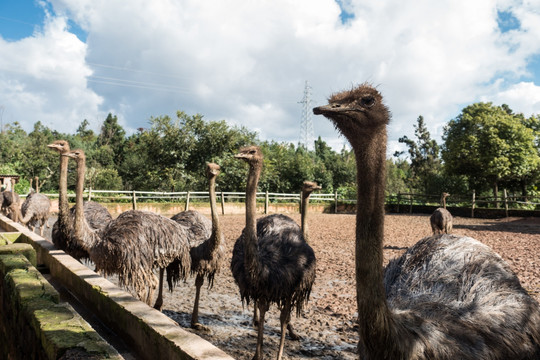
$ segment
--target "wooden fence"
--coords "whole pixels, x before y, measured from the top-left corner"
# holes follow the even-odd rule
[[[509,194],[505,188],[501,197],[496,198],[492,196],[478,197],[474,190],[470,196],[462,195],[452,195],[446,198],[447,207],[470,208],[471,213],[471,217],[475,217],[475,209],[483,208],[486,209],[504,209],[507,218],[510,209],[520,209],[535,210],[540,209],[540,197],[536,196],[530,196],[525,200],[522,195]],[[399,213],[400,211],[400,206],[404,206],[408,207],[411,214],[414,205],[440,205],[440,195],[432,195],[408,193],[400,193],[396,195],[388,196],[386,200],[388,204],[396,204]]]
[[[132,202],[132,209],[137,209],[137,202],[167,202],[172,203],[176,202],[185,204],[185,209],[189,210],[190,202],[195,201],[208,202],[209,195],[207,191],[161,192],[135,191],[100,190],[89,189],[84,191],[85,199],[103,202]],[[478,197],[473,190],[472,195],[450,195],[446,201],[448,207],[469,208],[471,212],[471,217],[474,217],[475,209],[481,208],[504,209],[508,218],[508,209],[540,209],[540,197],[529,197],[525,202],[521,196],[509,195],[507,191],[503,190],[501,198],[487,197]],[[403,207],[408,207],[411,214],[414,206],[439,206],[440,195],[405,193],[387,196],[386,201],[387,205],[397,206],[397,212],[402,212]],[[356,199],[347,199],[336,192],[332,193],[313,193],[310,198],[310,202],[331,204],[333,212],[337,213],[339,208],[356,204]],[[301,203],[301,193],[281,193],[257,192],[257,201],[264,201],[265,214],[268,214],[269,203]],[[245,200],[245,192],[217,192],[217,200],[221,203],[222,213],[225,214],[225,202],[240,202]],[[57,192],[45,195],[54,198],[58,198]],[[73,198],[74,193],[67,196]]]

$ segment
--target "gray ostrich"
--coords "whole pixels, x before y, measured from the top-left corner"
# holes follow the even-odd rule
[[[186,227],[190,232],[190,238],[191,274],[195,276],[195,280],[196,292],[191,322],[191,327],[200,330],[207,330],[207,328],[198,322],[198,312],[200,295],[200,291],[206,277],[208,284],[208,289],[212,288],[215,275],[219,270],[225,255],[225,239],[221,229],[217,210],[215,186],[216,178],[220,172],[220,166],[213,163],[207,164],[206,172],[209,183],[209,195],[211,211],[211,221],[196,211],[185,211],[175,215],[172,219]],[[176,261],[167,268],[167,279],[171,291],[174,283],[178,282],[178,262]]]
[[[76,150],[64,155],[75,159],[77,166],[77,175],[76,198],[73,240],[81,246],[104,275],[113,274],[118,275],[120,285],[135,292],[140,299],[150,305],[154,291],[157,285],[157,280],[152,268],[164,268],[175,260],[180,260],[181,264],[180,275],[184,279],[190,269],[191,263],[187,238],[187,231],[184,227],[170,219],[152,212],[132,210],[123,213],[100,229],[92,229],[88,224],[83,213],[83,196],[85,165],[85,156],[83,150]]]
[[[263,359],[262,351],[265,315],[271,304],[276,304],[280,310],[281,336],[277,358],[281,359],[283,353],[286,328],[289,323],[292,309],[296,308],[297,316],[301,313],[303,306],[308,300],[315,277],[316,261],[312,248],[307,244],[297,223],[288,217],[280,214],[267,216],[256,220],[256,191],[262,168],[262,154],[259,148],[255,146],[241,148],[235,157],[246,161],[249,165],[249,171],[246,190],[246,226],[241,235],[235,242],[231,264],[231,270],[234,278],[239,288],[242,301],[248,303],[252,300],[258,308],[259,313],[257,347],[253,359]]]
[[[351,143],[357,162],[358,205],[356,219],[356,278],[359,333],[359,354],[362,359],[540,359],[540,311],[538,303],[528,295],[507,263],[489,247],[471,238],[444,234],[423,238],[400,257],[390,262],[383,274],[384,208],[385,164],[387,134],[386,129],[390,115],[379,92],[367,83],[331,96],[328,105],[314,108],[314,113],[323,115],[331,120],[336,127]]]
[[[26,198],[21,207],[21,215],[17,215],[23,225],[27,225],[33,232],[37,223],[39,223],[40,229],[40,235],[43,236],[45,226],[49,227],[48,222],[49,212],[50,214],[51,201],[47,196],[40,193],[32,192]],[[17,208],[16,211],[19,211]]]
[[[4,214],[10,217],[12,221],[19,222],[20,220],[20,208],[21,202],[19,194],[15,192],[14,188],[15,186],[15,180],[11,178],[11,190],[3,191],[3,199],[2,203],[1,210]]]
[[[88,252],[83,249],[77,242],[71,240],[73,232],[73,225],[75,214],[75,205],[70,210],[67,195],[68,162],[69,158],[63,155],[70,153],[70,147],[68,142],[64,140],[57,140],[47,146],[60,154],[59,179],[59,193],[58,218],[53,227],[51,236],[54,245],[59,249],[64,251],[79,261],[84,260],[89,260]],[[83,204],[84,216],[90,228],[95,229],[103,228],[106,224],[112,220],[112,216],[105,207],[98,203],[92,201],[88,201]],[[99,271],[98,267],[95,271]]]
[[[441,207],[437,208],[432,214],[430,218],[430,222],[432,229],[434,235],[443,233],[450,234],[452,231],[453,223],[453,219],[451,214],[446,208],[446,199],[450,194],[443,191],[441,198]]]

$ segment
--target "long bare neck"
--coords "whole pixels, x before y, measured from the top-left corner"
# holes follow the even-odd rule
[[[74,230],[74,237],[84,249],[88,251],[94,244],[95,239],[97,239],[96,233],[87,225],[84,215],[83,196],[85,172],[85,159],[82,158],[77,160],[77,172],[76,195],[75,213]]]
[[[301,208],[301,223],[302,233],[304,238],[307,243],[308,240],[308,231],[307,214],[308,210],[310,193],[306,192],[307,191],[302,191]]]
[[[67,224],[69,220],[69,206],[67,198],[67,179],[68,161],[69,161],[68,157],[60,155],[59,183],[59,217],[64,224]]]
[[[245,263],[250,276],[255,276],[259,262],[258,261],[258,241],[256,229],[256,192],[261,170],[260,165],[256,165],[250,164],[250,167],[247,181],[246,192],[246,226],[244,232]]]
[[[386,129],[379,128],[370,133],[350,139],[355,153],[357,165],[357,207],[356,230],[356,265],[357,299],[360,335],[360,339],[377,339],[381,345],[392,341],[393,325],[392,316],[388,308],[383,283],[383,256],[384,222],[384,197],[385,179]]]
[[[446,196],[443,194],[441,198],[441,205],[445,210],[446,208]]]
[[[217,208],[215,186],[215,181],[216,179],[214,175],[209,180],[209,190],[210,202],[212,225],[212,236],[211,234],[212,247],[211,251],[214,252],[219,246],[221,241],[221,237],[222,237],[220,224],[217,212]]]

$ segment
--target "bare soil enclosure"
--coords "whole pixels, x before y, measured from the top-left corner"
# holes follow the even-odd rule
[[[356,359],[357,333],[355,327],[356,310],[354,260],[355,215],[340,215],[311,213],[308,217],[311,243],[317,258],[317,276],[309,302],[300,318],[292,317],[292,322],[298,334],[303,338],[299,341],[292,341],[288,336],[285,345],[284,359]],[[209,327],[208,331],[193,331],[222,349],[236,359],[250,359],[254,353],[256,342],[256,331],[251,324],[253,307],[242,305],[237,287],[233,280],[229,266],[234,243],[244,227],[245,215],[226,215],[220,217],[227,243],[227,257],[220,274],[216,275],[214,286],[210,291],[203,285],[201,296],[199,321]],[[540,218],[480,219],[454,218],[454,234],[470,236],[490,246],[507,261],[518,275],[522,284],[536,300],[540,299]],[[385,220],[384,263],[401,254],[420,239],[431,234],[429,215],[388,215]],[[165,291],[163,312],[191,332],[189,326],[195,290],[192,278],[171,292]],[[274,307],[268,313],[265,328],[264,351],[266,358],[276,358],[279,341],[279,314]],[[291,218],[299,222],[300,216],[292,213]]]

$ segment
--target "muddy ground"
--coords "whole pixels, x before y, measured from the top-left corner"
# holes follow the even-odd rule
[[[355,352],[358,337],[354,327],[356,312],[354,274],[354,245],[355,215],[313,214],[309,216],[310,241],[317,258],[317,276],[309,303],[300,319],[293,316],[292,321],[298,334],[303,338],[299,341],[293,341],[287,336],[285,347],[284,359],[356,359]],[[244,215],[227,215],[220,217],[226,237],[228,253],[220,274],[216,276],[214,287],[210,291],[203,285],[200,308],[200,322],[208,327],[209,331],[193,331],[222,349],[237,359],[250,359],[254,352],[256,341],[256,331],[251,327],[252,307],[243,307],[229,268],[232,248],[244,225]],[[523,285],[536,299],[540,299],[540,219],[482,219],[454,218],[454,234],[470,236],[490,246],[506,260],[517,273]],[[399,255],[421,238],[430,234],[429,215],[386,215],[385,227],[384,262]],[[190,331],[189,326],[194,296],[193,279],[177,287],[172,293],[166,292],[164,300],[164,313]],[[267,359],[276,357],[279,341],[279,315],[274,306],[267,315],[264,350]],[[299,215],[290,214],[294,220],[299,221]]]

